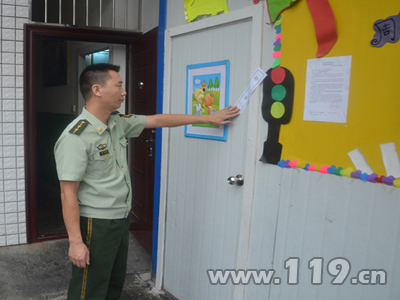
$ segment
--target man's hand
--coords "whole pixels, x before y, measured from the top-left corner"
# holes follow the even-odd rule
[[[87,247],[83,242],[79,242],[73,243],[70,242],[69,252],[68,255],[70,259],[73,264],[80,268],[85,268],[87,267],[85,266],[90,264],[90,259],[89,252]]]
[[[240,114],[240,109],[235,106],[236,107],[230,106],[227,107],[217,112],[216,112],[209,116],[210,120],[209,121],[210,124],[218,126],[229,124],[232,122],[229,119],[236,117]]]

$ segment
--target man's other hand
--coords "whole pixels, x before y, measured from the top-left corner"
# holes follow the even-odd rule
[[[78,242],[76,243],[70,243],[69,251],[69,255],[68,253],[70,259],[73,264],[80,268],[86,268],[86,266],[90,264],[90,257],[88,249],[86,245],[82,242]]]

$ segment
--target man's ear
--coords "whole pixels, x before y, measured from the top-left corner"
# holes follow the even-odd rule
[[[92,92],[95,96],[100,97],[101,97],[100,86],[101,85],[96,84],[92,86]]]

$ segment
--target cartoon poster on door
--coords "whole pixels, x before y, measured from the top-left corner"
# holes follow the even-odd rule
[[[192,115],[210,115],[224,108],[228,105],[229,70],[229,60],[215,62],[190,65],[187,66],[187,85],[186,108],[186,113]],[[226,141],[226,126],[216,126],[209,124],[194,124],[185,126],[185,136],[190,137],[219,140]]]

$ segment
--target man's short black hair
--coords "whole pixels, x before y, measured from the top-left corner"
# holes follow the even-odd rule
[[[104,86],[107,80],[111,77],[108,72],[111,71],[119,72],[120,66],[115,65],[111,64],[99,63],[101,64],[95,64],[91,65],[84,69],[80,76],[79,85],[80,83],[80,89],[85,101],[92,91],[92,85],[97,84]]]

